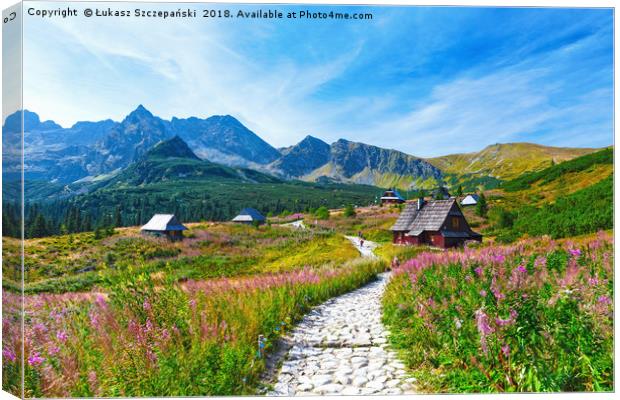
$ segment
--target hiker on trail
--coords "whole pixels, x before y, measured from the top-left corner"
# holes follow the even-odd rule
[[[397,268],[400,264],[399,260],[397,256],[394,256],[394,257],[391,264],[391,269]]]
[[[364,238],[360,239],[360,247],[362,247],[363,249],[364,245],[364,239],[362,239]]]
[[[359,232],[358,230],[358,238],[362,239],[363,238],[361,229]]]

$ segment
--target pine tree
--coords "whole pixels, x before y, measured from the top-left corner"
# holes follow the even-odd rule
[[[41,213],[38,213],[34,219],[33,223],[30,227],[29,237],[43,237],[48,235],[48,230],[47,223],[45,219]]]
[[[354,217],[356,216],[356,212],[352,204],[348,204],[345,208],[344,212],[344,216],[347,217]]]
[[[486,198],[483,191],[482,193],[481,191],[479,198],[479,199],[476,205],[476,214],[482,217],[486,217],[488,209]]]
[[[121,227],[122,225],[122,218],[121,214],[120,207],[117,207],[115,211],[115,224],[113,224],[117,227]]]

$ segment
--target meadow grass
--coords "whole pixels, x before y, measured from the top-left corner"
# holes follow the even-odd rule
[[[96,240],[93,232],[54,236],[40,239],[29,239],[25,241],[25,292],[29,294],[40,293],[60,293],[89,290],[101,284],[108,278],[129,273],[155,273],[167,268],[175,278],[181,281],[189,279],[204,279],[277,272],[319,266],[329,263],[336,265],[358,257],[358,253],[350,243],[336,232],[324,231],[297,230],[289,227],[271,226],[256,227],[229,223],[200,223],[188,225],[187,238],[181,242],[171,242],[161,238],[141,236],[137,228],[120,228],[113,236]],[[8,290],[17,289],[19,279],[14,267],[20,265],[17,239],[4,238],[3,287]]]
[[[510,246],[489,246],[476,249],[419,254],[396,269],[383,300],[385,321],[391,329],[391,343],[400,350],[424,391],[432,392],[484,392],[609,391],[613,389],[613,238],[602,231],[595,237],[556,241],[548,239],[525,240]]]
[[[335,267],[331,265],[256,276],[179,282],[168,278],[172,271],[163,271],[158,281],[150,274],[127,274],[109,281],[105,294],[96,292],[34,295],[26,297],[25,374],[25,393],[27,397],[170,396],[250,394],[255,392],[264,363],[263,352],[269,352],[275,339],[292,327],[310,308],[332,297],[354,289],[373,279],[385,266],[382,262],[359,259]],[[18,356],[21,345],[19,330],[19,296],[6,293],[4,302],[3,345],[3,388],[18,395],[19,378]],[[259,334],[265,339],[258,345]]]

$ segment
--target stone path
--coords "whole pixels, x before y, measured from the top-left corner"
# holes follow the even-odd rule
[[[397,358],[395,353],[388,348],[387,341],[388,333],[381,322],[381,312],[380,299],[389,277],[389,273],[379,274],[379,279],[357,290],[330,300],[312,310],[292,332],[287,339],[291,347],[286,355],[273,390],[267,395],[348,395],[393,394],[414,393],[414,379],[407,376],[403,365]],[[362,252],[355,238],[349,237]],[[372,241],[369,245],[371,255],[373,246]],[[370,256],[364,249],[363,255]]]

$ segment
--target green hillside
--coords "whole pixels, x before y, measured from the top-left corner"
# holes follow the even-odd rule
[[[606,149],[555,165],[536,172],[528,173],[504,183],[501,190],[493,198],[490,214],[493,226],[487,233],[496,235],[500,241],[512,241],[526,234],[532,236],[550,235],[555,238],[569,237],[613,228],[613,148]]]
[[[586,171],[598,165],[613,165],[613,148],[610,147],[594,153],[583,156],[558,164],[551,166],[539,171],[527,173],[520,176],[503,184],[502,188],[509,192],[513,192],[530,188],[535,183],[539,183],[545,185],[562,178],[571,173],[576,173]]]
[[[449,184],[453,186],[459,183],[466,185],[481,184],[488,189],[497,186],[498,181],[514,179],[526,172],[540,170],[554,163],[558,163],[596,151],[596,149],[584,148],[566,148],[546,146],[530,143],[508,143],[491,145],[478,152],[455,154],[426,159],[433,165],[441,169],[444,173]],[[474,178],[483,178],[481,182],[476,182]]]

